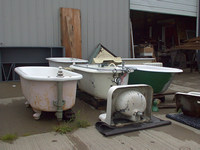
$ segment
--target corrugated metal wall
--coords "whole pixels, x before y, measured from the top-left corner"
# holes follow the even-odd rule
[[[118,56],[127,57],[129,53],[129,40],[130,36],[129,31],[129,0],[0,0],[0,45],[7,46],[59,46],[61,45],[59,9],[60,7],[71,8],[76,8],[81,10],[82,46],[82,55],[84,59],[87,59],[91,53],[100,42]]]
[[[196,17],[197,15],[197,0],[130,0],[130,8],[133,10],[145,11],[161,13],[169,14],[180,15]]]

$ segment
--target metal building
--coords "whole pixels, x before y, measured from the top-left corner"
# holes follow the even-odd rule
[[[0,46],[61,46],[60,25],[59,7],[71,8],[75,8],[80,9],[81,13],[82,54],[83,58],[87,59],[98,44],[101,43],[115,54],[119,56],[125,57],[129,56],[130,37],[129,24],[129,0],[62,0],[0,0]]]
[[[174,0],[176,1],[172,0],[130,0],[130,9],[133,10],[144,11],[157,13],[170,14],[175,15],[179,15],[195,17],[197,16],[197,8],[198,0]]]

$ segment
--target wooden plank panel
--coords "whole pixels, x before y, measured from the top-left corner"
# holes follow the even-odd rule
[[[61,42],[63,47],[64,45],[66,52],[66,57],[82,58],[81,49],[81,31],[80,14],[80,10],[78,9],[66,8],[62,8],[60,9],[61,25]]]

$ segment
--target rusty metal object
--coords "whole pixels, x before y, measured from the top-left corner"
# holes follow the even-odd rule
[[[178,92],[177,94],[176,92],[175,98],[176,102],[176,106],[177,112],[180,108],[181,109],[184,115],[192,116],[196,117],[200,117],[200,93],[198,92],[194,92],[184,93]]]

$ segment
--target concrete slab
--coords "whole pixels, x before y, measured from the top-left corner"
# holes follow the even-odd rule
[[[19,138],[11,144],[0,141],[0,150],[33,150],[37,149],[41,150],[46,149],[50,150],[74,149],[79,149],[83,150],[92,149],[126,149],[130,150],[147,149],[158,150],[162,149],[169,150],[173,149],[178,150],[200,149],[200,130],[195,129],[167,118],[164,116],[168,113],[175,112],[175,108],[165,109],[160,109],[159,112],[152,113],[159,118],[172,121],[172,125],[165,126],[141,131],[133,132],[115,136],[107,137],[102,136],[95,128],[94,125],[98,119],[99,114],[103,111],[93,109],[92,107],[82,101],[77,99],[75,107],[72,109],[76,112],[80,112],[80,116],[81,118],[90,122],[92,126],[84,129],[79,129],[71,133],[64,135],[62,135],[52,132],[52,128],[59,123],[53,113],[44,113],[39,121],[35,121],[32,117],[33,112],[31,109],[24,106],[25,99],[22,95],[19,82],[4,82],[0,84],[0,92],[0,136],[10,133],[15,133],[19,135]],[[200,91],[200,74],[195,72],[193,73],[186,72],[177,76],[176,76],[169,90],[174,91],[188,92],[193,91]],[[173,103],[173,96],[166,96],[166,103]]]
[[[34,120],[32,116],[33,114],[32,108],[26,108],[24,103],[26,101],[24,97],[12,97],[14,98],[10,98],[0,99],[0,121],[1,119],[0,128],[0,137],[6,134],[16,134],[19,136],[49,132],[53,131],[53,128],[58,125],[58,122],[55,116],[55,113],[43,112],[41,116],[40,120]],[[80,119],[87,120],[92,125],[93,125],[98,121],[98,117],[101,112],[102,111],[96,110],[89,105],[80,100],[77,99],[75,106],[73,107],[73,111],[77,114],[79,114]]]
[[[72,150],[74,149],[74,145],[66,135],[62,135],[51,132],[50,133],[38,134],[30,136],[25,137],[21,137],[12,143],[7,143],[0,141],[0,149],[3,150],[8,150],[6,149],[13,150],[67,150]]]
[[[132,150],[144,149],[153,150],[158,150],[162,149],[169,150],[195,150],[200,149],[200,143],[199,138],[200,134],[191,128],[186,129],[186,128],[179,126],[179,123],[175,123],[174,125],[170,126],[165,126],[157,128],[140,131],[109,137],[105,137],[96,130],[94,126],[89,127],[84,129],[79,129],[72,133],[64,135],[57,134],[53,132],[34,135],[29,136],[25,137],[21,137],[15,141],[11,144],[3,142],[0,142],[0,149],[19,150],[36,150],[34,149],[43,150],[47,149],[50,150],[74,149],[87,150],[91,149],[100,150],[108,149],[111,150],[119,150],[123,149]]]

